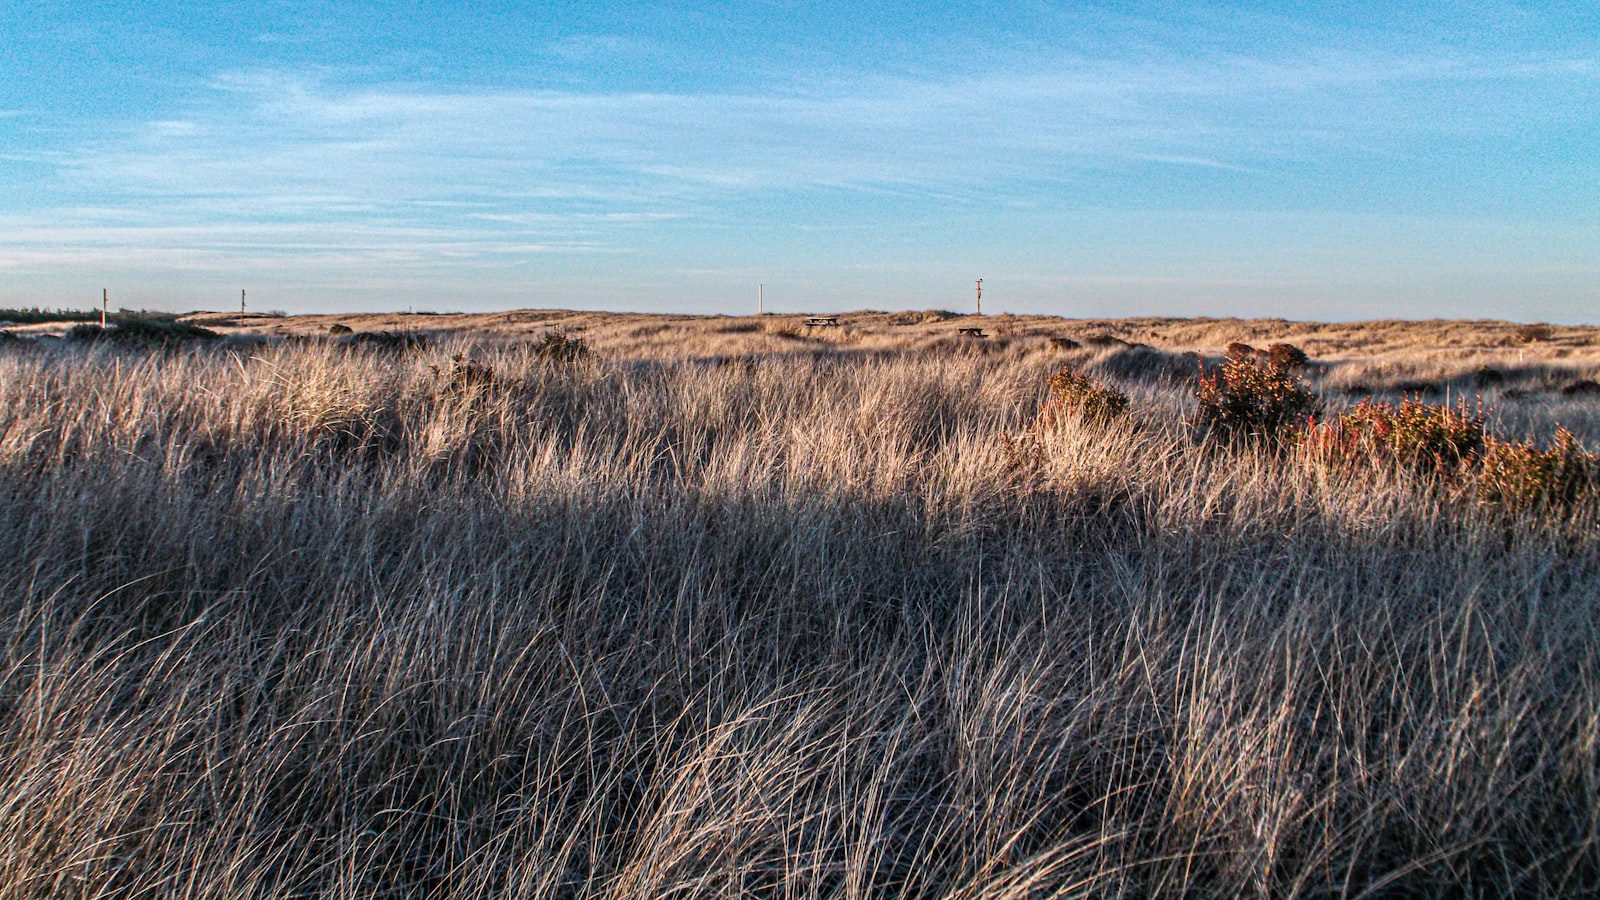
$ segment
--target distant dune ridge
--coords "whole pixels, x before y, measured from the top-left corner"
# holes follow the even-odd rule
[[[183,316],[179,337],[120,342],[42,322],[5,329],[33,339],[0,341],[0,845],[0,895],[584,897],[1214,895],[1586,895],[1600,891],[1600,399],[1600,328],[1443,321],[1350,323],[850,313],[823,327],[792,315],[712,318],[525,310],[475,315]]]
[[[1408,354],[1454,360],[1464,353],[1502,353],[1530,360],[1600,363],[1600,326],[1550,326],[1488,320],[1393,320],[1341,323],[1299,322],[1275,319],[1162,318],[1070,319],[1053,316],[963,315],[945,310],[840,313],[840,329],[804,329],[805,313],[752,316],[690,316],[550,310],[522,310],[493,313],[396,314],[331,314],[279,317],[196,312],[182,318],[218,330],[258,333],[321,334],[335,323],[366,331],[405,329],[482,334],[536,333],[553,327],[582,330],[596,349],[631,356],[762,352],[787,348],[782,331],[792,329],[815,341],[878,349],[911,348],[933,338],[955,336],[962,327],[977,324],[1000,338],[1018,339],[1106,334],[1167,349],[1221,351],[1230,341],[1290,342],[1319,359]]]

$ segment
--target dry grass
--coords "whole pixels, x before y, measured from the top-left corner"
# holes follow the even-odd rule
[[[1592,513],[1561,525],[1487,510],[1388,468],[1334,470],[1193,434],[1189,348],[1210,356],[1232,339],[1301,345],[1330,404],[1342,403],[1329,365],[1369,366],[1384,353],[1438,366],[1394,334],[1369,354],[1331,357],[1311,326],[1210,336],[1208,323],[1008,322],[997,341],[944,344],[962,319],[879,323],[862,313],[824,341],[797,341],[742,320],[518,313],[481,340],[441,315],[432,347],[397,354],[313,339],[151,354],[65,346],[0,347],[0,597],[0,896],[1028,897],[1050,895],[1584,894],[1600,891],[1600,539]],[[1128,394],[1128,416],[1063,419],[1039,433],[1035,466],[1009,465],[1004,437],[1029,428],[1063,359]],[[1491,426],[1540,437],[1594,398],[1509,399]],[[405,330],[412,322],[342,316],[199,324],[225,331]],[[552,364],[527,340],[554,329],[585,339],[595,359]],[[1047,337],[1113,331],[1154,348],[1051,349]],[[1595,366],[1591,333],[1557,328],[1543,345],[1574,345],[1574,357],[1527,364]],[[1491,326],[1431,323],[1439,332],[1489,334]],[[1594,448],[1593,413],[1570,424]],[[1470,347],[1470,360],[1518,353]]]

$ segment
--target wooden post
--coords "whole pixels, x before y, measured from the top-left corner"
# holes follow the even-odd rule
[[[241,302],[240,311],[243,315],[246,311],[246,291],[242,289],[241,292]]]
[[[107,327],[108,307],[108,289],[103,288],[102,299],[102,307],[101,326],[103,330]]]
[[[981,305],[982,293],[982,288],[983,278],[976,279],[977,308],[976,313],[980,316],[983,314]]]
[[[758,284],[758,316],[764,314],[764,284]]]

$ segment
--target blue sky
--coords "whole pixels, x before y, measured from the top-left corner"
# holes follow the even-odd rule
[[[1071,315],[1275,315],[1293,318],[1463,317],[1600,322],[1600,3],[988,3],[945,9],[913,3],[780,2],[541,5],[522,3],[0,3],[0,305],[90,303],[104,286],[125,306],[222,309],[248,287],[255,306],[293,311],[563,307],[746,313],[761,281],[775,310],[967,308],[973,278],[985,277],[986,309]]]

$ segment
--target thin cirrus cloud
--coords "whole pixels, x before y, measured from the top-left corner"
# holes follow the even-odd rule
[[[1488,79],[1585,78],[1595,73],[1580,61],[1431,59],[1318,54],[1285,61],[1232,58],[1179,64],[1125,63],[1063,59],[1041,70],[933,80],[877,77],[793,84],[790,90],[766,94],[624,93],[452,90],[403,85],[355,86],[278,72],[235,73],[214,79],[185,117],[147,121],[114,142],[78,147],[62,166],[65,174],[95,187],[163,194],[233,193],[269,197],[315,185],[324,193],[378,197],[456,194],[500,198],[529,185],[612,202],[634,194],[640,201],[719,190],[851,185],[956,186],[1022,178],[1088,163],[1153,161],[1241,168],[1262,154],[1305,153],[1423,128],[1472,130],[1496,125],[1497,116],[1456,112],[1449,121],[1410,120],[1358,103],[1362,91]]]
[[[1376,87],[1501,78],[1585,78],[1593,70],[1569,60],[1515,61],[1358,57],[1322,53],[1288,61],[1227,58],[1196,64],[1125,64],[1063,59],[1043,71],[929,80],[875,77],[850,81],[796,84],[788,92],[763,94],[591,93],[547,91],[454,91],[408,85],[344,86],[333,80],[266,71],[219,76],[192,102],[184,117],[149,120],[112,140],[69,149],[59,164],[62,177],[91,190],[151,197],[243,197],[274,207],[302,208],[306,197],[356,198],[374,204],[442,197],[470,197],[500,204],[538,196],[620,204],[702,199],[725,192],[822,187],[961,189],[1072,174],[1085,167],[1150,163],[1198,166],[1249,173],[1256,161],[1352,147],[1422,128],[1469,130],[1497,124],[1493,116],[1454,116],[1447,122],[1405,119],[1382,107],[1365,113],[1352,95]]]

